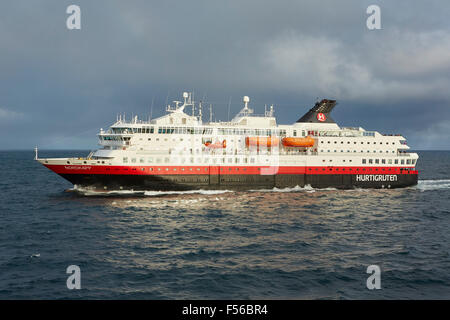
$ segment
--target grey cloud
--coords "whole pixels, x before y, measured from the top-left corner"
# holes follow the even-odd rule
[[[70,31],[65,28],[66,7],[74,2],[45,0],[32,5],[27,0],[3,1],[0,5],[0,106],[9,106],[9,112],[27,115],[0,129],[16,139],[0,142],[0,148],[31,148],[35,145],[56,148],[94,148],[96,131],[113,121],[118,111],[148,116],[151,100],[155,100],[153,115],[161,115],[168,93],[170,102],[184,90],[194,90],[197,97],[206,96],[208,101],[215,103],[217,118],[226,119],[228,99],[232,96],[232,112],[239,110],[242,95],[250,95],[252,105],[262,111],[265,103],[275,103],[280,122],[289,123],[296,119],[320,96],[340,99],[334,118],[346,124],[360,125],[381,131],[398,131],[410,135],[410,144],[416,148],[450,148],[449,141],[437,143],[420,138],[436,126],[445,133],[446,119],[450,119],[449,72],[450,65],[449,4],[446,0],[418,1],[333,1],[258,1],[254,0],[240,1],[77,1],[82,11],[82,30]],[[375,2],[382,8],[382,31],[368,31],[365,26],[365,9]]]

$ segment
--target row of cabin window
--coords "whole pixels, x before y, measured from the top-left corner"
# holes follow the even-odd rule
[[[285,136],[286,134],[286,130],[282,129],[255,129],[225,128],[218,128],[218,135],[247,135],[268,136]]]
[[[112,132],[115,134],[123,134],[142,133],[154,133],[154,127],[145,127],[141,128],[112,128]]]
[[[163,169],[161,168],[156,168],[156,170],[153,168],[148,168],[149,171],[170,171],[168,170],[176,171],[179,169],[175,168],[169,168],[167,167]],[[182,167],[181,169],[180,167],[180,171],[194,171],[194,168],[190,167],[186,168]],[[230,168],[232,167],[228,168],[228,171],[232,171],[233,170],[238,171],[241,169],[237,168]],[[201,168],[195,168],[195,171],[201,171]],[[208,171],[208,168],[206,168],[202,169],[206,172]],[[242,168],[242,171],[247,171],[247,168]],[[224,168],[220,168],[220,171],[224,172]],[[141,171],[145,171],[145,168],[140,168]],[[262,170],[260,169],[262,168],[257,168],[258,171]],[[135,168],[131,170],[136,170]]]
[[[403,165],[406,164],[410,164],[414,165],[416,162],[416,160],[414,159],[370,159],[362,159],[362,164],[367,164],[365,163],[372,164],[399,164]]]
[[[324,131],[308,130],[307,133],[307,135],[313,136],[334,137],[346,137],[341,135],[341,132],[333,131]],[[373,137],[375,136],[375,132],[369,131],[365,132],[363,132],[362,136],[367,137]],[[294,130],[293,133],[294,136],[298,135],[297,134],[296,130]],[[302,136],[305,136],[305,130],[302,130]],[[352,135],[355,136],[359,136],[359,134],[355,134],[357,135]]]
[[[113,136],[102,136],[101,135],[100,140],[109,141],[130,141],[130,137]]]
[[[147,128],[112,128],[113,133],[147,133],[170,134],[200,134],[204,135],[213,133],[213,128],[197,127],[159,127],[156,131],[154,127]],[[278,136],[286,136],[286,130],[282,129],[251,129],[229,128],[218,128],[218,135],[245,135]]]
[[[233,159],[234,159],[234,163],[240,163],[240,158],[213,158],[211,163],[233,163]],[[164,163],[177,162],[177,159],[163,158],[165,159],[160,158],[156,158],[155,163],[162,163],[164,159],[164,162]],[[147,162],[145,158],[140,158],[138,163],[144,164],[142,163],[154,163],[154,159],[152,158],[147,158]],[[255,158],[250,158],[250,162],[248,158],[243,158],[241,163],[255,163]],[[202,163],[210,163],[209,158],[204,158]],[[137,159],[132,157],[130,163],[137,163]],[[128,159],[129,158],[125,157],[123,159],[123,163],[129,163]],[[188,162],[186,158],[181,158],[181,162],[183,163]],[[189,158],[189,163],[194,163],[194,158]],[[197,158],[197,163],[201,163],[202,162],[202,158]],[[266,161],[270,161],[267,158]]]
[[[385,153],[394,153],[397,151],[393,150],[391,151],[387,150],[386,149]],[[374,150],[373,153],[383,153],[383,150],[378,150],[380,151]],[[365,153],[369,153],[372,151],[368,150],[364,151],[364,150],[359,151],[362,153],[367,152]],[[345,151],[348,153],[351,153],[352,151],[350,150]],[[356,151],[358,150],[353,150],[353,154],[354,153],[358,152]],[[344,150],[340,150],[341,153],[345,152]],[[320,152],[324,152],[324,150],[320,150]],[[335,150],[334,150],[335,153],[339,151]],[[327,150],[327,152],[332,152],[329,150]]]
[[[375,142],[372,142],[372,144],[376,145],[377,143],[377,141],[373,141]],[[366,144],[371,144],[371,142],[367,141],[369,142],[366,142]],[[386,145],[389,145],[389,142],[385,142]],[[320,141],[320,143],[325,143],[325,141]],[[330,142],[332,141],[327,141],[328,144],[332,143]],[[379,142],[380,145],[384,144],[382,143],[384,142]],[[337,141],[334,141],[334,144],[337,144]],[[341,141],[341,144],[344,144],[344,141]],[[350,141],[347,141],[347,144],[350,144]],[[392,145],[395,145],[395,142],[392,142]],[[352,143],[357,144],[357,142],[355,141]],[[364,142],[360,142],[360,144],[364,144]]]

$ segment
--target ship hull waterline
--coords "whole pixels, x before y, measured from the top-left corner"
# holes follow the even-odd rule
[[[221,175],[194,174],[184,175],[121,175],[93,174],[58,174],[77,187],[86,188],[102,191],[123,190],[169,191],[204,190],[247,190],[302,187],[309,186],[313,188],[330,188],[343,189],[366,188],[402,188],[416,185],[418,181],[418,174],[410,174],[380,175],[326,174],[288,174],[266,175],[251,175],[247,174]]]

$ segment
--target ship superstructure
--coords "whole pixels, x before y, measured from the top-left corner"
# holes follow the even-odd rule
[[[322,99],[293,125],[277,125],[273,105],[261,115],[256,115],[249,105],[250,99],[244,96],[244,107],[230,122],[202,122],[202,104],[196,106],[189,93],[183,93],[183,102],[175,101],[173,107],[169,105],[164,116],[148,121],[139,120],[136,115],[131,121],[121,116],[106,130],[100,130],[98,137],[101,148],[83,158],[36,159],[48,168],[78,186],[106,190],[178,190],[201,189],[247,189],[292,187],[310,185],[317,188],[331,187],[342,188],[364,187],[373,188],[388,188],[403,187],[417,184],[418,173],[415,169],[418,158],[417,153],[410,153],[404,137],[400,135],[387,135],[357,127],[339,127],[330,115],[336,104],[335,100]],[[188,114],[187,108],[191,108],[192,114]]]

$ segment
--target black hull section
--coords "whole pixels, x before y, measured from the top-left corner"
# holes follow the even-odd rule
[[[309,185],[314,188],[334,188],[341,189],[364,188],[401,188],[416,185],[418,181],[418,174],[371,175],[354,175],[346,174],[342,175],[336,174],[328,175],[324,174],[316,175],[292,174],[264,175],[183,175],[115,175],[85,174],[61,174],[61,176],[77,186],[104,190],[137,190],[178,191],[202,189],[205,190],[209,189],[216,190],[220,189],[241,190],[283,188]]]

